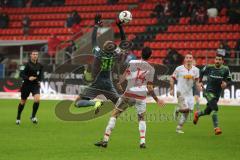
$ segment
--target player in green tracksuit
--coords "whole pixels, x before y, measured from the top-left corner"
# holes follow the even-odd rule
[[[204,75],[207,76],[207,86],[205,90],[204,88],[203,94],[207,101],[207,106],[205,110],[203,111],[196,111],[194,114],[194,119],[192,123],[197,124],[199,117],[211,114],[215,133],[217,135],[221,134],[222,132],[218,125],[218,106],[217,104],[219,100],[222,90],[226,88],[231,82],[231,77],[229,68],[227,66],[223,65],[223,58],[221,55],[217,55],[215,59],[215,64],[206,66],[201,70],[200,77],[200,85],[203,86],[202,81]]]

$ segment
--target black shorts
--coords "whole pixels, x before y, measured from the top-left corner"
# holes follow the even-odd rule
[[[217,104],[219,100],[220,96],[220,95],[207,91],[204,91],[203,94],[207,101],[207,106],[205,110],[206,113],[209,114],[213,111],[218,111],[218,106]]]
[[[21,99],[26,100],[29,96],[31,92],[33,97],[35,95],[37,94],[40,94],[40,85],[38,84],[29,84],[23,83],[21,87]]]
[[[101,94],[103,94],[106,98],[111,100],[114,104],[118,101],[119,95],[114,86],[111,80],[109,79],[104,79],[98,78],[96,81],[86,88],[84,90],[80,95],[83,99],[92,99],[96,97]]]
[[[217,102],[219,101],[220,95],[218,94],[216,94],[210,91],[205,91],[204,90],[203,95],[206,99],[208,103],[209,102],[213,100]]]

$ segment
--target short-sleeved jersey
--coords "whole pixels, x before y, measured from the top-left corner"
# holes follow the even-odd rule
[[[222,81],[229,82],[231,81],[231,76],[230,71],[228,67],[223,65],[220,68],[216,68],[215,65],[207,65],[201,70],[200,79],[201,80],[205,74],[206,77],[207,75],[207,86],[206,91],[208,91],[213,93],[219,96],[220,96],[222,90],[221,85]]]
[[[199,76],[199,69],[193,65],[191,69],[187,69],[184,65],[180,65],[182,66],[177,67],[174,72],[172,76],[176,81],[177,79],[177,91],[183,96],[193,96],[193,89],[192,89],[197,78],[198,80]]]
[[[147,86],[148,82],[153,82],[154,78],[155,69],[147,62],[143,60],[132,60],[129,62],[129,66],[127,70],[127,74],[126,78],[128,82],[127,85],[124,95],[127,97],[135,98],[136,99],[140,99],[144,100],[146,98],[148,90],[147,91]]]

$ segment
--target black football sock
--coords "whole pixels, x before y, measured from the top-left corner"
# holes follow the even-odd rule
[[[18,106],[17,119],[20,120],[21,116],[21,114],[24,108],[24,103],[23,106],[20,102]]]
[[[39,107],[39,102],[34,102],[33,107],[32,113],[32,117],[33,119],[36,115],[37,111]]]

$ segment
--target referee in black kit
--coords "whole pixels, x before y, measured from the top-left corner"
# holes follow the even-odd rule
[[[39,107],[40,95],[40,81],[42,80],[43,76],[43,66],[39,63],[38,62],[38,51],[35,50],[31,52],[29,62],[20,68],[20,76],[23,80],[23,82],[21,88],[21,100],[18,106],[17,118],[16,123],[18,125],[20,125],[21,121],[20,122],[21,116],[21,114],[24,108],[24,106],[31,92],[34,98],[33,111],[32,109],[31,121],[35,124],[39,123],[36,117],[36,114]]]

